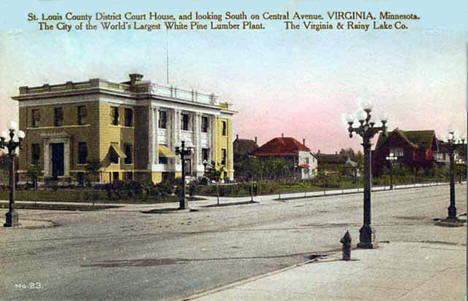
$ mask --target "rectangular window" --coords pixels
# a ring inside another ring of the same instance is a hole
[[[191,161],[190,159],[186,159],[185,162],[185,168],[184,166],[185,171],[185,175],[190,175],[192,172],[192,166]]]
[[[88,156],[87,143],[85,142],[78,142],[78,164],[86,164],[87,162],[87,154]]]
[[[82,125],[86,123],[87,111],[87,110],[86,106],[82,105],[84,106],[78,106],[77,109],[77,119],[78,125]]]
[[[38,109],[32,109],[31,112],[31,127],[37,127],[39,126],[40,116],[40,110]]]
[[[125,126],[129,126],[127,127],[133,126],[133,110],[129,108],[125,108]]]
[[[168,163],[168,159],[167,157],[159,156],[159,164],[166,164]]]
[[[202,161],[210,162],[209,161],[209,149],[207,148],[202,148]]]
[[[33,143],[31,146],[31,164],[33,164],[35,165],[39,163],[40,155],[40,145],[36,143]]]
[[[62,126],[63,122],[63,111],[62,107],[57,107],[59,108],[54,108],[54,126]]]
[[[226,166],[227,160],[227,150],[223,148],[222,151],[222,159],[221,164],[225,166]]]
[[[403,148],[391,148],[389,153],[393,153],[395,155],[393,156],[399,157],[403,157],[404,153]]]
[[[124,144],[124,150],[126,157],[124,161],[125,164],[132,164],[132,145],[130,144]]]
[[[189,115],[187,114],[182,114],[181,116],[182,118],[181,129],[185,131],[188,131],[189,129]]]
[[[113,107],[109,108],[112,110],[110,111],[111,117],[111,124],[114,125],[118,125],[119,123],[119,112],[118,107]]]
[[[207,133],[208,131],[208,117],[202,117],[201,124],[201,130],[202,132]]]
[[[226,121],[222,121],[222,134],[223,136],[227,136],[227,125]]]
[[[158,127],[164,129],[168,128],[167,127],[167,112],[165,111],[159,111],[159,119],[158,123],[159,123]]]

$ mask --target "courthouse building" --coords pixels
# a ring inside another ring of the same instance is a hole
[[[19,169],[20,175],[33,166],[39,166],[45,179],[50,178],[68,180],[82,179],[86,171],[87,162],[99,160],[101,167],[99,171],[99,182],[109,182],[117,180],[151,180],[156,183],[166,178],[181,176],[181,158],[175,155],[175,148],[183,142],[193,150],[186,163],[186,173],[194,177],[204,175],[204,164],[214,162],[216,168],[222,168],[224,177],[233,178],[232,115],[236,112],[231,110],[227,102],[218,102],[216,96],[156,84],[142,80],[143,76],[139,74],[131,74],[128,82],[116,83],[94,78],[84,82],[67,82],[63,84],[19,88],[19,95],[12,98],[19,102],[19,126],[26,134],[19,160]]]

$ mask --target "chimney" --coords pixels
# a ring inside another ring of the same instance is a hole
[[[236,135],[236,140],[238,140],[239,139],[239,135],[237,133]]]
[[[281,137],[284,138],[284,133],[283,134],[282,132]]]
[[[257,143],[257,136],[255,136],[254,139],[255,143]]]
[[[144,75],[140,74],[135,73],[133,74],[129,74],[130,80],[130,84],[132,87],[139,83],[142,80],[143,76]]]
[[[303,138],[303,144],[305,147],[305,138]]]

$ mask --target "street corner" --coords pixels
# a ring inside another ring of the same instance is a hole
[[[29,230],[36,229],[41,229],[54,227],[58,226],[58,223],[56,223],[50,220],[35,220],[21,219],[18,226],[10,227],[0,227],[0,232],[13,231],[19,229],[31,229]]]
[[[447,217],[442,219],[440,218],[433,219],[434,225],[442,227],[462,227],[466,226],[466,213],[464,213],[459,215],[454,218]]]

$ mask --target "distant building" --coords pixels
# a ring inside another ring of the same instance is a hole
[[[327,154],[318,152],[315,155],[318,161],[318,169],[321,174],[325,175],[329,175],[333,174],[338,175],[345,175],[357,177],[360,176],[359,168],[358,163],[352,160],[348,156],[341,154],[335,153],[337,154]]]
[[[203,160],[215,162],[216,167],[224,167],[224,177],[233,177],[232,120],[233,112],[227,103],[220,103],[213,94],[203,94],[193,90],[186,90],[156,84],[142,80],[143,74],[130,74],[128,81],[118,83],[97,79],[81,82],[67,82],[63,84],[32,87],[20,87],[18,96],[13,97],[19,104],[19,128],[25,132],[24,151],[20,152],[19,168],[21,173],[33,166],[40,166],[45,178],[64,180],[82,179],[86,171],[87,162],[91,160],[101,163],[98,182],[107,182],[122,180],[148,180],[156,183],[166,179],[180,176],[182,166],[179,157],[175,155],[175,148],[183,142],[194,150],[185,163],[187,174],[200,177],[204,172]]]
[[[439,148],[437,152],[434,153],[435,162],[440,165],[445,165],[448,167],[450,162],[449,155],[449,151],[447,146],[447,142],[441,141],[443,140],[439,140],[438,143]],[[465,147],[460,147],[454,150],[454,159],[455,163],[459,161],[460,160],[464,162],[466,162],[466,151]]]
[[[289,164],[289,168],[293,173],[297,175],[302,179],[309,179],[313,177],[317,174],[317,160],[310,150],[305,144],[305,140],[301,143],[292,137],[283,137],[274,138],[258,148],[253,154],[255,156],[261,158],[279,157],[285,159]]]
[[[397,164],[407,167],[410,169],[419,169],[430,168],[434,166],[435,161],[434,154],[439,150],[438,142],[434,130],[427,130],[405,131],[397,128],[386,135],[381,133],[377,141],[375,149],[372,153],[373,164],[372,169],[374,175],[380,175],[383,171],[385,167],[389,167],[389,163],[385,158],[391,153],[398,157]]]
[[[254,152],[258,149],[257,138],[256,136],[254,140],[244,139],[240,139],[238,135],[236,135],[236,138],[233,143],[234,163],[241,162],[241,161],[246,159],[247,158]]]

